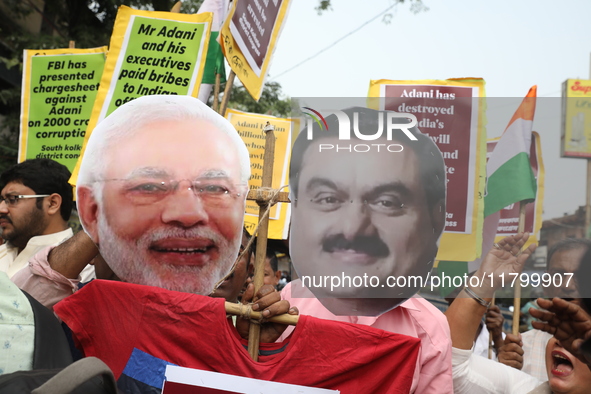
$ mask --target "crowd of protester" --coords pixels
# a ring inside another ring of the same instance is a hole
[[[245,228],[204,241],[201,232],[190,245],[179,233],[168,238],[149,238],[147,254],[139,248],[150,219],[146,204],[159,202],[172,193],[180,193],[181,180],[167,182],[169,174],[157,173],[157,164],[149,163],[138,176],[165,179],[148,192],[136,185],[119,185],[120,176],[112,175],[94,178],[82,175],[78,192],[78,202],[84,230],[74,234],[66,224],[74,204],[69,171],[63,166],[47,159],[33,159],[13,166],[0,175],[0,225],[3,243],[0,247],[0,344],[0,375],[34,368],[35,330],[40,330],[30,298],[66,317],[70,316],[63,302],[95,279],[151,285],[169,290],[206,295],[233,303],[252,304],[252,310],[264,313],[262,342],[271,343],[288,338],[293,328],[266,320],[282,313],[309,315],[323,319],[366,326],[415,338],[419,349],[411,363],[407,391],[415,393],[591,393],[591,318],[587,282],[591,274],[591,241],[583,239],[566,239],[556,243],[548,252],[547,272],[554,274],[574,273],[576,279],[560,286],[545,286],[543,297],[527,304],[531,319],[528,330],[517,336],[503,333],[503,320],[498,307],[490,305],[499,284],[498,276],[520,272],[536,246],[523,247],[529,236],[522,233],[503,239],[488,252],[475,276],[495,276],[485,286],[458,288],[448,301],[450,305],[444,315],[421,296],[400,295],[395,303],[380,297],[359,300],[345,294],[336,300],[308,292],[306,296],[295,292],[301,281],[291,281],[291,272],[279,269],[278,256],[284,252],[268,249],[265,254],[264,285],[255,295],[252,280],[256,252],[252,236]],[[224,160],[240,169],[223,177],[237,177],[221,196],[205,180],[191,181],[188,190],[199,194],[204,202],[221,209],[228,220],[241,221],[230,212],[235,202],[240,213],[244,211],[239,201],[226,195],[244,196],[244,191],[231,188],[249,175],[236,157],[244,155],[240,147],[229,157],[208,146],[203,153],[213,160]],[[239,244],[239,255],[226,256],[224,263],[231,272],[217,283],[206,283],[200,288],[191,281],[214,273],[184,269],[163,271],[158,259],[200,259],[198,266],[222,257],[236,240]],[[185,230],[199,223],[216,221],[207,207],[191,216],[181,203],[161,210],[162,220]],[[354,232],[350,220],[341,237],[327,237],[322,249],[365,250],[347,237],[347,231]],[[131,208],[145,216],[135,228],[128,228],[132,219],[108,203],[118,193],[125,196]],[[316,265],[314,248],[295,250],[288,253]],[[423,220],[433,226],[433,246],[443,229],[436,214]],[[89,350],[76,348],[82,342],[66,328],[75,359]],[[232,323],[243,337],[247,337],[250,320],[234,318]],[[128,269],[112,264],[119,256],[138,261],[138,265]],[[302,223],[301,212],[309,201],[303,198],[294,210],[294,224]],[[313,232],[309,226],[301,226],[292,236],[303,240]],[[192,121],[207,119],[205,127],[215,124],[218,129],[226,128],[200,112]],[[104,149],[111,135],[106,131],[106,141],[94,142],[86,152]],[[338,207],[334,196],[322,201],[321,209]],[[177,111],[169,122],[189,129]],[[428,242],[420,258],[433,259],[432,245]],[[290,182],[296,185],[307,178],[303,168]],[[112,128],[135,119],[137,114],[113,121]],[[377,211],[391,208],[381,201],[369,207]],[[136,160],[112,150],[113,160],[125,157],[128,163]],[[293,192],[304,194],[321,182],[313,179],[312,186]],[[221,144],[224,149],[237,142],[228,136]],[[179,169],[192,159],[179,154]],[[215,178],[219,169],[206,167],[209,178]],[[146,113],[143,105],[160,105],[138,100],[140,113]],[[431,208],[438,207],[442,199],[425,202]],[[139,234],[137,242],[129,242],[133,231]],[[153,118],[154,124],[164,127],[162,118]],[[114,181],[99,192],[96,185]],[[101,165],[93,162],[86,167],[94,170]],[[154,128],[148,119],[141,127]],[[109,243],[123,245],[110,251]],[[114,215],[104,219],[102,209]],[[122,239],[108,238],[111,231]],[[201,289],[216,287],[211,294]],[[119,148],[128,140],[119,138]],[[166,142],[157,147],[166,152]],[[403,202],[396,210],[405,210]],[[307,152],[302,157],[311,160]]]

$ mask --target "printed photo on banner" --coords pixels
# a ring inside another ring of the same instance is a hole
[[[421,132],[415,115],[357,107],[333,110],[343,100],[317,99],[315,105],[301,108],[303,127],[293,145],[289,172],[292,207],[290,246],[292,262],[300,279],[292,284],[292,297],[316,297],[333,313],[340,315],[377,315],[394,308],[415,294],[426,282],[434,262],[445,221],[446,179],[443,155],[431,137]],[[314,102],[299,99],[295,102]]]
[[[276,190],[288,184],[288,170],[292,131],[292,119],[279,118],[274,116],[251,113],[228,109],[225,116],[235,128],[248,149],[250,157],[252,174],[249,181],[250,190],[255,190],[261,186],[264,160],[265,138],[264,128],[268,125],[274,127],[275,143],[275,150],[273,164],[273,173],[272,188]],[[271,209],[269,216],[269,223],[268,238],[273,239],[287,239],[290,220],[290,203],[277,203]],[[258,223],[259,207],[255,201],[247,201],[246,208],[245,227],[252,233]],[[287,192],[289,188],[285,188],[280,191]],[[297,122],[294,127],[300,127]]]
[[[459,79],[455,80],[390,81],[386,80],[370,81],[369,102],[381,109],[413,114],[417,119],[419,129],[431,138],[441,151],[445,162],[448,192],[445,227],[437,260],[472,260],[481,254],[482,218],[485,177],[485,130],[483,124],[483,114],[484,80]]]
[[[107,48],[75,49],[24,50],[21,115],[19,146],[19,162],[29,159],[45,158],[54,160],[73,170],[79,157],[104,67]]]
[[[203,74],[210,34],[212,14],[208,13],[190,15],[175,13],[134,10],[122,5],[118,11],[103,74],[89,124],[89,130],[93,130],[96,124],[122,105],[139,97],[150,95],[189,95],[197,97]],[[73,172],[72,183],[76,182],[79,162]],[[83,149],[89,136],[90,132],[85,138]]]

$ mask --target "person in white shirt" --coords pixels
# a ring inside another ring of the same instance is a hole
[[[488,394],[555,394],[559,393],[574,394],[585,394],[591,392],[591,369],[567,350],[557,338],[551,338],[546,345],[545,361],[547,374],[549,381],[543,382],[525,373],[502,364],[473,355],[471,351],[472,340],[482,316],[490,304],[494,293],[500,286],[502,276],[506,277],[513,273],[520,273],[526,261],[535,249],[535,244],[521,250],[528,238],[529,233],[521,233],[501,240],[485,257],[475,276],[491,278],[488,282],[483,280],[478,287],[466,287],[445,313],[450,327],[452,343],[452,360],[455,394],[483,393]],[[541,317],[533,310],[534,317]],[[547,321],[552,319],[542,319]]]
[[[73,207],[73,192],[72,187],[68,182],[71,173],[64,165],[49,159],[31,159],[10,167],[0,175],[0,234],[6,242],[0,246],[0,271],[5,272],[11,278],[26,265],[29,259],[42,249],[50,245],[55,245],[72,236],[73,232],[67,223]]]
[[[570,280],[568,275],[573,273],[579,268],[582,257],[591,246],[591,240],[587,239],[567,238],[557,242],[549,249],[547,257],[547,272],[555,281],[548,286],[541,286],[536,289],[540,290],[539,298],[543,296],[550,299],[557,297],[567,300],[580,299],[579,289],[575,280]],[[521,334],[521,339],[523,351],[522,362],[512,366],[516,367],[542,381],[548,380],[545,360],[546,356],[545,351],[547,343],[552,336],[546,332],[536,329],[531,329]],[[536,303],[529,305],[525,311],[529,311],[529,306],[535,305],[534,307],[541,309]],[[502,347],[499,354],[506,353]],[[515,342],[515,338],[509,339]]]

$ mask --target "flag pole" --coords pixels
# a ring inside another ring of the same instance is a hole
[[[212,109],[217,112],[218,112],[219,102],[219,97],[221,81],[221,75],[218,73],[216,73],[214,89],[213,102]]]
[[[591,159],[587,158],[587,171],[586,194],[585,220],[584,236],[582,237],[586,238],[590,238],[589,229],[591,225]],[[590,69],[589,74],[591,79],[591,59],[590,62]]]
[[[487,331],[489,332],[489,342],[488,355],[488,359],[492,359],[493,345],[493,338],[490,332],[486,326],[486,320],[483,328],[488,330]],[[490,304],[489,308],[495,305],[496,297],[493,293],[493,297]]]
[[[235,76],[236,75],[233,70],[231,70],[226,82],[225,90],[224,91],[224,95],[222,99],[221,107],[219,113],[220,115],[225,116],[230,94]]]
[[[173,6],[170,11],[172,13],[180,13],[182,3],[181,1],[177,1]]]
[[[587,159],[587,172],[586,191],[585,224],[584,233],[583,237],[588,239],[590,235],[589,232],[589,228],[591,224],[591,159]]]
[[[520,312],[521,306],[521,281],[519,279],[515,281],[514,294],[514,303],[513,320],[512,331],[513,335],[518,335],[519,333]],[[525,210],[526,204],[524,201],[520,201],[520,209],[518,227],[518,233],[524,232],[525,228]]]

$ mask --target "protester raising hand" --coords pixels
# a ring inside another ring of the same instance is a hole
[[[585,340],[591,338],[591,317],[578,305],[560,298],[554,298],[550,300],[539,298],[536,302],[546,310],[529,309],[532,316],[541,320],[532,322],[532,325],[536,328],[549,333],[559,340],[561,345],[583,362],[591,365],[591,360],[585,358],[580,351],[580,347]]]
[[[538,386],[540,382],[536,379],[499,363],[493,362],[482,357],[473,356],[470,350],[482,316],[486,313],[495,291],[502,285],[502,277],[508,278],[512,274],[519,274],[528,258],[535,249],[535,244],[521,251],[521,249],[529,237],[529,233],[520,233],[516,235],[508,237],[495,244],[492,250],[488,252],[479,269],[473,276],[479,278],[478,286],[476,280],[468,281],[467,286],[458,296],[445,313],[450,327],[452,343],[452,359],[454,390],[455,394],[469,394],[477,392],[497,393],[502,394],[525,393]]]
[[[536,248],[535,244],[529,245],[527,249],[521,250],[523,246],[527,241],[530,234],[526,232],[507,237],[496,243],[483,260],[479,268],[474,275],[479,278],[483,278],[479,287],[474,287],[471,289],[483,298],[491,298],[496,290],[502,286],[503,280],[506,284],[512,274],[520,274],[526,261]]]
[[[483,316],[495,292],[502,284],[501,275],[508,279],[512,273],[520,273],[525,262],[535,249],[536,245],[531,245],[523,251],[520,250],[529,237],[529,233],[520,233],[513,236],[507,237],[494,245],[483,260],[481,266],[473,276],[479,278],[477,287],[473,281],[468,281],[469,286],[460,293],[457,299],[446,312],[450,327],[453,347],[461,349],[471,349],[476,331]]]

